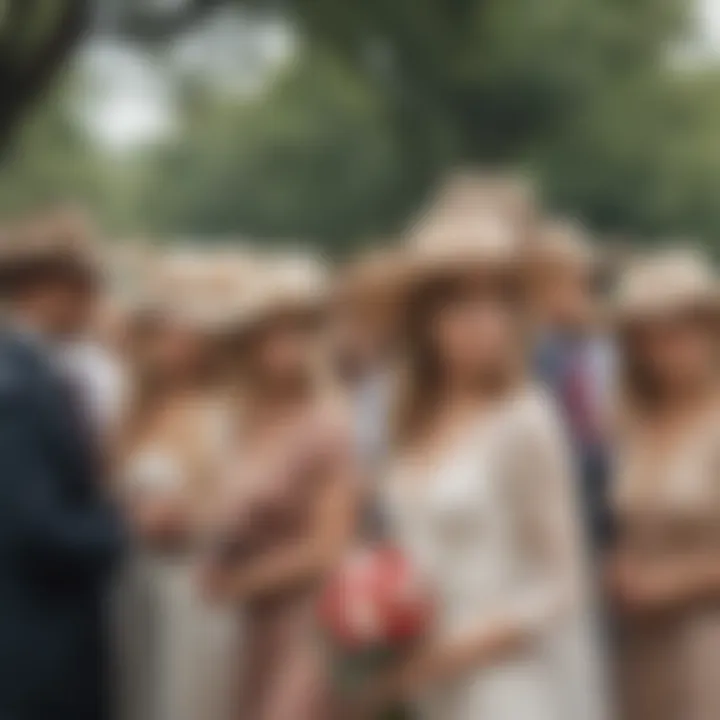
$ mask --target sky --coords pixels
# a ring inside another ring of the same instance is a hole
[[[707,25],[707,32],[710,43],[716,47],[720,47],[720,0],[701,0],[701,13]]]
[[[261,88],[269,73],[288,58],[294,47],[293,35],[285,24],[251,21],[237,16],[220,14],[189,37],[178,43],[165,56],[142,53],[126,45],[105,37],[89,42],[79,60],[87,83],[87,92],[83,112],[91,130],[99,141],[111,149],[123,150],[172,131],[173,113],[173,100],[167,80],[170,72],[200,72],[217,83],[244,94],[252,93]]]
[[[91,83],[85,113],[90,128],[99,141],[111,149],[122,151],[167,133],[172,129],[172,101],[166,80],[167,65],[108,40],[90,43],[80,59]],[[240,17],[220,14],[174,50],[172,56],[173,63],[190,69],[202,68],[221,82],[233,84],[240,92],[252,93],[262,86],[263,79],[290,55],[294,47],[292,35],[288,27],[277,23],[258,25]],[[696,0],[702,31],[697,47],[692,48],[692,57],[703,59],[720,55],[720,0]],[[236,70],[231,74],[226,73],[229,66]],[[243,73],[237,72],[240,67],[245,69]]]

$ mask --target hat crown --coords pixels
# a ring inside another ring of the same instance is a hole
[[[235,313],[239,298],[255,275],[255,264],[252,258],[243,251],[218,253],[211,250],[201,251],[184,249],[175,251],[158,258],[154,271],[147,273],[145,297],[146,304],[159,312],[199,326],[214,326],[224,323]]]
[[[619,285],[616,297],[616,304],[620,313],[630,314],[647,310],[669,309],[695,303],[709,303],[716,304],[718,300],[718,282],[709,262],[700,252],[681,249],[674,249],[660,252],[651,257],[638,261],[627,270]]]
[[[442,258],[468,255],[492,258],[515,255],[520,249],[523,217],[518,186],[491,175],[465,172],[457,174],[450,178],[441,191],[436,201],[427,212],[413,227],[408,237],[410,249],[421,256]]]

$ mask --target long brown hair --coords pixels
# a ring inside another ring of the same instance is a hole
[[[404,313],[405,328],[403,357],[404,361],[399,369],[400,377],[393,421],[393,441],[396,447],[402,447],[413,441],[427,425],[441,398],[443,374],[441,361],[431,333],[433,316],[457,294],[459,280],[455,277],[444,277],[429,282],[417,288],[407,304]],[[503,376],[497,378],[497,393],[503,393],[518,383],[524,371],[524,361],[503,368]],[[521,293],[517,283],[508,281],[503,287],[509,290],[514,302],[520,307]]]

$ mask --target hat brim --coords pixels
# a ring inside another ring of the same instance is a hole
[[[437,282],[458,280],[475,277],[492,277],[516,284],[521,285],[525,278],[526,265],[517,252],[488,252],[480,248],[477,252],[451,253],[446,254],[436,253],[411,257],[399,266],[394,275],[389,278],[387,291],[398,305],[405,305],[422,289]]]
[[[312,320],[321,320],[328,306],[328,298],[322,294],[312,295],[290,295],[257,302],[248,307],[235,311],[230,311],[223,317],[219,319],[216,326],[219,332],[238,338],[246,337],[275,323],[289,319],[295,319],[303,321]]]
[[[659,321],[681,315],[698,313],[704,315],[715,316],[720,320],[720,291],[708,290],[704,292],[688,293],[674,297],[666,297],[656,296],[643,302],[626,303],[610,308],[609,317],[611,324],[619,329],[629,329],[635,326]]]

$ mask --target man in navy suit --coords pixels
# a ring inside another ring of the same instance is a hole
[[[9,720],[99,720],[107,716],[107,666],[104,618],[109,578],[122,546],[123,530],[118,515],[105,497],[101,459],[90,417],[85,411],[79,388],[63,363],[63,345],[84,330],[94,305],[98,278],[90,258],[67,228],[53,222],[31,228],[0,247],[0,287],[5,311],[0,332],[0,719]]]
[[[593,248],[581,228],[573,224],[558,222],[545,227],[535,251],[535,288],[534,307],[538,322],[538,333],[534,359],[536,373],[554,395],[564,416],[575,456],[588,536],[597,552],[604,550],[612,539],[613,525],[607,495],[609,464],[607,429],[614,384],[614,352],[610,341],[597,321],[599,301],[597,280],[602,277],[601,268]]]

